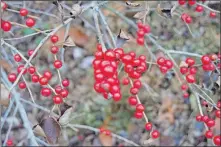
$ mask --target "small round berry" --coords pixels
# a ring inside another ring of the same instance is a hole
[[[124,85],[128,85],[130,81],[128,77],[124,78],[123,77],[122,84]]]
[[[210,17],[213,18],[217,17],[216,16],[216,13],[211,11],[210,13]]]
[[[28,72],[31,74],[33,74],[37,71],[36,70],[34,66],[32,66],[28,68]]]
[[[29,27],[33,27],[35,24],[35,20],[32,18],[27,18],[26,21],[26,25]]]
[[[130,92],[131,94],[136,95],[139,91],[139,89],[134,87],[133,86],[130,90]]]
[[[201,61],[203,65],[204,64],[205,66],[205,64],[209,64],[211,61],[209,56],[207,55],[205,55],[201,57]]]
[[[52,73],[49,71],[44,71],[44,72],[43,76],[47,78],[49,81],[52,77]]]
[[[186,91],[183,95],[184,98],[189,98],[189,95]]]
[[[59,85],[58,84],[55,88],[55,92],[58,94],[60,94],[62,90],[62,87]]]
[[[206,138],[211,139],[213,136],[213,132],[211,130],[207,130],[205,134],[205,136]]]
[[[169,69],[171,69],[173,66],[173,62],[170,60],[165,60],[165,66]]]
[[[18,76],[14,73],[10,73],[9,75],[8,73],[8,80],[13,83],[16,79],[17,77]]]
[[[20,82],[19,85],[20,90],[21,89],[25,89],[26,87],[26,86],[25,82]]]
[[[221,110],[217,110],[216,109],[215,114],[217,118],[221,118]]]
[[[118,59],[121,58],[124,54],[124,50],[121,48],[116,48],[114,51],[116,55],[117,60]]]
[[[18,74],[19,73],[24,69],[24,65],[19,65],[17,69]],[[26,67],[22,74],[24,74],[22,75],[26,74],[27,70]]]
[[[215,121],[214,120],[210,120],[206,122],[207,126],[210,128],[214,126],[215,125]]]
[[[188,65],[189,66],[193,66],[195,64],[195,60],[189,57],[188,58],[187,57],[185,61]]]
[[[155,130],[151,132],[151,136],[153,139],[157,139],[160,135],[160,133],[156,130]]]
[[[217,135],[213,137],[213,141],[216,146],[221,146],[221,135]]]
[[[34,50],[30,50],[32,49],[28,50],[28,56],[30,57],[34,52]],[[34,57],[36,57],[37,54],[35,53]]]
[[[198,121],[202,121],[202,116],[200,115],[196,115],[196,120]]]
[[[192,22],[192,18],[189,16],[187,16],[185,20],[186,23],[189,24]]]
[[[137,25],[139,29],[143,29],[144,26],[140,20],[138,23],[137,21]]]
[[[58,53],[59,49],[57,46],[52,46],[50,50],[51,52],[51,53],[55,54]]]
[[[116,55],[114,51],[112,50],[107,50],[104,55],[104,59],[109,60],[107,61],[112,61],[116,59]]]
[[[113,100],[116,102],[120,100],[121,100],[122,95],[119,93],[114,93],[113,96]]]
[[[145,128],[148,132],[149,131],[152,129],[152,124],[149,122],[145,124]]]
[[[165,58],[161,57],[160,56],[157,60],[157,64],[163,66],[165,63]]]
[[[144,24],[143,29],[145,33],[150,33],[151,31],[151,29],[149,25],[145,25]]]
[[[137,40],[137,44],[143,46],[144,44],[144,37],[138,37]]]
[[[3,31],[7,32],[11,30],[11,23],[8,21],[3,21],[5,22],[1,22],[1,27],[3,30]]]
[[[135,118],[140,119],[143,117],[143,113],[141,112],[139,112],[135,111],[134,116]]]
[[[194,75],[195,74],[197,73],[197,68],[195,67],[190,67],[189,69],[189,73]]]
[[[136,88],[140,89],[142,86],[142,84],[140,80],[138,79],[133,82],[133,87]]]
[[[66,98],[67,97],[69,93],[67,89],[65,88],[61,90],[60,94],[62,98]]]
[[[189,89],[188,88],[187,84],[182,84],[181,87],[181,89],[185,91],[185,90]]]
[[[210,59],[213,61],[217,60],[218,56],[216,54],[212,54],[211,56],[210,54]]]
[[[62,67],[62,62],[59,60],[55,60],[54,63],[54,67],[58,69]]]
[[[51,95],[51,90],[49,88],[45,88],[45,87],[41,89],[41,95],[45,97],[47,97]]]
[[[124,54],[122,57],[122,61],[124,64],[128,64],[132,63],[133,58],[132,57],[132,56],[128,54]],[[131,66],[131,65],[130,64],[130,66]],[[133,68],[133,67],[132,66],[132,68]]]
[[[104,56],[102,51],[96,51],[94,55],[96,59],[103,59],[103,55]]]
[[[56,95],[53,97],[53,100],[54,104],[61,104],[63,101],[61,97],[62,96]]]
[[[39,82],[39,76],[37,75],[32,75],[31,79],[32,77],[32,82],[35,83]]]
[[[188,0],[188,4],[191,6],[195,4],[196,2],[196,0]]]
[[[141,54],[138,58],[140,59],[138,60],[145,61],[146,61],[146,56],[142,55]]]
[[[68,87],[69,85],[70,84],[68,79],[64,79],[62,82],[62,84],[64,87]]]
[[[186,81],[189,83],[195,83],[196,81],[195,76],[191,74],[187,74],[189,75],[186,75]]]
[[[166,66],[160,66],[160,70],[163,74],[167,73],[168,69]]]
[[[138,104],[136,107],[136,111],[139,112],[144,112],[145,108],[142,104]]]
[[[138,30],[137,33],[137,37],[140,38],[144,37],[145,33],[143,29],[142,30]]]
[[[184,12],[181,16],[182,21],[185,21],[187,16],[189,15],[185,13]]]
[[[137,97],[131,96],[128,98],[128,103],[133,106],[137,105],[138,102],[136,98]]]
[[[98,51],[102,51],[102,45],[101,44],[97,44],[97,49]]]
[[[22,58],[21,57],[19,54],[16,54],[14,55],[14,59],[16,62],[20,62]]]
[[[48,83],[48,78],[44,77],[42,77],[39,79],[39,83],[42,85],[47,85]]]
[[[8,6],[5,2],[1,1],[1,9],[6,10]]]
[[[198,5],[197,5],[195,9],[196,12],[202,12],[204,9],[202,6]]]
[[[6,143],[7,146],[13,146],[13,140],[9,139],[8,139]]]
[[[221,108],[221,101],[218,101],[216,106],[219,108]]]
[[[184,5],[186,2],[186,0],[178,0],[179,5]]]
[[[57,35],[52,35],[50,38],[51,42],[54,43],[58,42],[59,39]]]
[[[186,67],[180,67],[180,73],[182,74],[186,74],[188,72],[188,68]]]
[[[209,121],[209,117],[207,115],[203,115],[205,116],[202,116],[202,120],[205,124],[206,123]]]
[[[20,15],[23,16],[27,16],[28,14],[28,10],[24,8],[21,8],[20,11]]]
[[[103,69],[102,71],[105,76],[108,77],[112,77],[113,76],[115,72],[115,68],[114,67],[110,65],[106,65]]]

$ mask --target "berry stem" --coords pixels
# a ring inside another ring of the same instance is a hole
[[[20,12],[19,11],[7,8],[6,10],[11,12],[18,13],[19,15]],[[40,20],[40,18],[36,16],[30,15],[28,14],[27,16],[32,18]]]

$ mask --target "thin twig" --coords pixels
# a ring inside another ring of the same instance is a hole
[[[11,12],[18,13],[19,15],[20,12],[19,11],[7,8],[6,10]],[[30,15],[28,14],[27,16],[35,19],[40,20],[40,18],[36,16]]]

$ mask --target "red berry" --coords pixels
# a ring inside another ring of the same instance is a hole
[[[64,87],[68,87],[69,85],[69,80],[68,79],[64,79],[62,82],[62,84]]]
[[[160,56],[157,60],[157,64],[163,66],[165,63],[165,58],[161,57]]]
[[[124,54],[122,57],[122,61],[124,64],[128,64],[132,63],[132,59],[133,59],[131,55],[127,54]]]
[[[104,75],[108,77],[112,77],[113,76],[115,72],[115,68],[114,67],[110,65],[106,65],[103,69],[102,71]]]
[[[197,73],[197,68],[195,67],[191,67],[190,66],[189,73],[194,75],[195,74]]]
[[[192,18],[189,16],[187,16],[185,20],[186,23],[189,24],[192,22]]]
[[[34,50],[30,50],[32,49],[28,50],[28,56],[30,57],[34,52]],[[35,53],[34,57],[36,57],[37,54]]]
[[[137,105],[138,102],[135,96],[130,96],[128,99],[128,103],[133,106],[136,105]]]
[[[66,98],[67,97],[69,93],[67,89],[65,89],[65,88],[61,90],[60,94],[62,98]]]
[[[202,67],[203,70],[206,71],[210,71],[210,64],[203,64]]]
[[[140,38],[144,37],[145,33],[143,29],[142,30],[138,30],[137,33],[137,37]]]
[[[221,118],[221,110],[217,110],[215,111],[216,117]]]
[[[35,83],[39,82],[39,76],[37,75],[32,75],[32,82]]]
[[[186,84],[182,84],[181,87],[181,89],[185,91],[186,89],[187,91],[188,87]]]
[[[64,101],[62,99],[59,95],[55,95],[53,98],[54,105],[55,104],[60,104]]]
[[[156,130],[155,130],[151,132],[151,136],[153,139],[157,139],[160,135],[160,133]]]
[[[144,112],[145,108],[142,104],[138,104],[136,107],[136,111],[139,112]]]
[[[211,139],[213,136],[213,132],[211,130],[207,130],[205,134],[205,136],[206,138]]]
[[[59,49],[57,46],[52,46],[50,51],[52,51],[50,52],[54,54],[58,53]]]
[[[31,74],[34,74],[36,71],[35,67],[32,66],[28,68],[28,72]]]
[[[186,0],[178,0],[178,2],[180,5],[184,5],[186,2]]]
[[[4,10],[6,10],[8,6],[5,2],[1,1],[1,8]]]
[[[188,58],[187,57],[185,61],[188,65],[189,66],[193,66],[195,64],[195,60],[189,57]]]
[[[139,91],[139,89],[134,87],[133,86],[130,90],[130,92],[131,94],[136,95]]]
[[[206,123],[209,128],[213,127],[215,125],[215,121],[213,120],[208,120]]]
[[[203,65],[204,64],[205,66],[205,64],[209,64],[211,61],[209,56],[207,55],[205,55],[201,57],[201,61]]]
[[[138,58],[140,59],[138,60],[145,61],[146,61],[146,56],[142,55],[141,54]]]
[[[106,89],[110,89],[110,91],[113,95],[115,93],[119,93],[120,91],[120,87],[118,85],[114,85],[109,88],[107,82],[106,85]],[[103,86],[103,85],[102,84],[102,86]],[[109,84],[109,86],[110,86],[110,85]]]
[[[62,90],[62,87],[59,85],[58,84],[55,88],[55,92],[58,94],[60,94]]]
[[[213,18],[217,17],[216,16],[216,13],[211,11],[210,13],[210,17]]]
[[[96,51],[94,55],[96,59],[103,59],[103,52],[101,51]]]
[[[134,88],[138,88],[138,89],[142,87],[142,84],[140,80],[138,80],[140,79],[136,80],[133,82],[133,86]]]
[[[129,78],[123,78],[122,83],[124,85],[128,85],[130,81],[129,82]]]
[[[17,77],[18,76],[14,73],[10,73],[8,76],[8,80],[13,83],[16,79]]]
[[[196,81],[195,76],[191,74],[187,74],[189,75],[186,75],[186,81],[189,83],[195,83]]]
[[[198,12],[202,12],[204,9],[202,6],[198,5],[197,4],[195,11]]]
[[[24,8],[21,8],[20,11],[20,15],[23,16],[27,16],[28,14],[28,10]]]
[[[13,146],[13,141],[10,139],[8,139],[6,143],[7,146]]]
[[[121,100],[121,96],[122,97],[120,93],[114,93],[113,95],[113,99],[114,101],[118,101]]]
[[[152,124],[149,122],[145,124],[145,128],[148,132],[149,131],[152,129]]]
[[[140,119],[143,117],[143,113],[141,112],[139,112],[135,111],[134,116],[135,118]]]
[[[218,101],[217,103],[217,107],[220,108],[221,108],[221,101]]]
[[[112,61],[116,59],[116,56],[114,51],[112,50],[107,50],[104,55],[104,59],[109,60],[107,61]]]
[[[103,81],[105,77],[104,74],[100,73],[96,74],[95,73],[94,77],[97,82],[102,82]]]
[[[221,146],[221,141],[220,141],[221,139],[221,135],[216,135],[215,137],[214,135],[213,141],[216,146]]]
[[[29,27],[33,27],[35,24],[35,20],[32,18],[27,18],[26,21],[26,25]]]
[[[5,22],[1,22],[1,27],[3,30],[3,31],[7,32],[11,30],[11,23],[8,21],[3,21]]]
[[[201,115],[197,115],[196,118],[197,121],[202,121],[202,116]]]
[[[51,90],[48,88],[42,88],[41,91],[41,95],[45,97],[47,97],[51,95]]]
[[[48,83],[48,78],[44,77],[42,77],[39,79],[39,83],[42,85],[47,85]]]
[[[169,69],[171,69],[173,66],[173,62],[170,60],[165,60],[165,66]]]
[[[180,67],[180,71],[182,74],[186,74],[188,72],[188,68],[186,67]]]
[[[185,21],[187,16],[189,15],[185,13],[184,12],[181,16],[181,18],[184,22]]]
[[[135,58],[136,57],[136,53],[133,51],[128,52],[129,56],[130,54],[132,58]]]
[[[102,51],[102,45],[101,44],[97,44],[97,49],[98,51]]]
[[[59,60],[55,60],[54,63],[54,67],[58,69],[62,67],[62,62]]]
[[[151,29],[149,25],[145,25],[144,24],[143,29],[145,33],[150,33],[151,31]]]
[[[24,65],[19,65],[17,69],[18,74],[19,73],[24,69]],[[27,70],[26,67],[22,74],[24,74],[22,75],[26,74]]]
[[[59,39],[57,35],[52,35],[50,38],[51,42],[54,43],[58,42]]]
[[[217,60],[218,56],[216,54],[212,54],[211,56],[210,54],[210,59],[213,61]]]
[[[44,72],[43,76],[47,78],[49,81],[52,77],[52,73],[49,71],[44,71]]]
[[[184,98],[188,98],[189,96],[189,95],[186,91],[183,95]]]
[[[114,51],[117,56],[117,52],[119,54],[120,58],[124,55],[124,50],[121,48],[116,48]]]
[[[25,89],[26,87],[26,86],[25,82],[20,82],[19,85],[20,90],[21,89]]]
[[[14,59],[16,62],[20,62],[22,58],[21,57],[19,54],[16,54],[14,55]]]
[[[160,70],[163,74],[167,73],[168,69],[166,66],[160,66]]]
[[[142,46],[143,44],[144,46],[144,37],[138,37],[137,40],[137,44]]]
[[[205,124],[206,123],[209,121],[209,117],[207,115],[203,115],[205,116],[202,116],[202,120]]]
[[[140,20],[137,24],[137,25],[139,29],[143,29],[144,26]]]
[[[196,0],[188,0],[188,4],[192,6],[193,5],[196,3]]]

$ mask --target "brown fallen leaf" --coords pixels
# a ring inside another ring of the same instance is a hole
[[[8,90],[9,89],[5,89],[7,88],[2,84],[1,85],[1,95],[0,104],[6,107],[8,107],[9,103],[10,103],[9,94],[10,94]]]
[[[0,60],[0,66],[4,68],[2,69],[4,69],[8,72],[10,72],[12,68],[10,64],[5,60]]]

